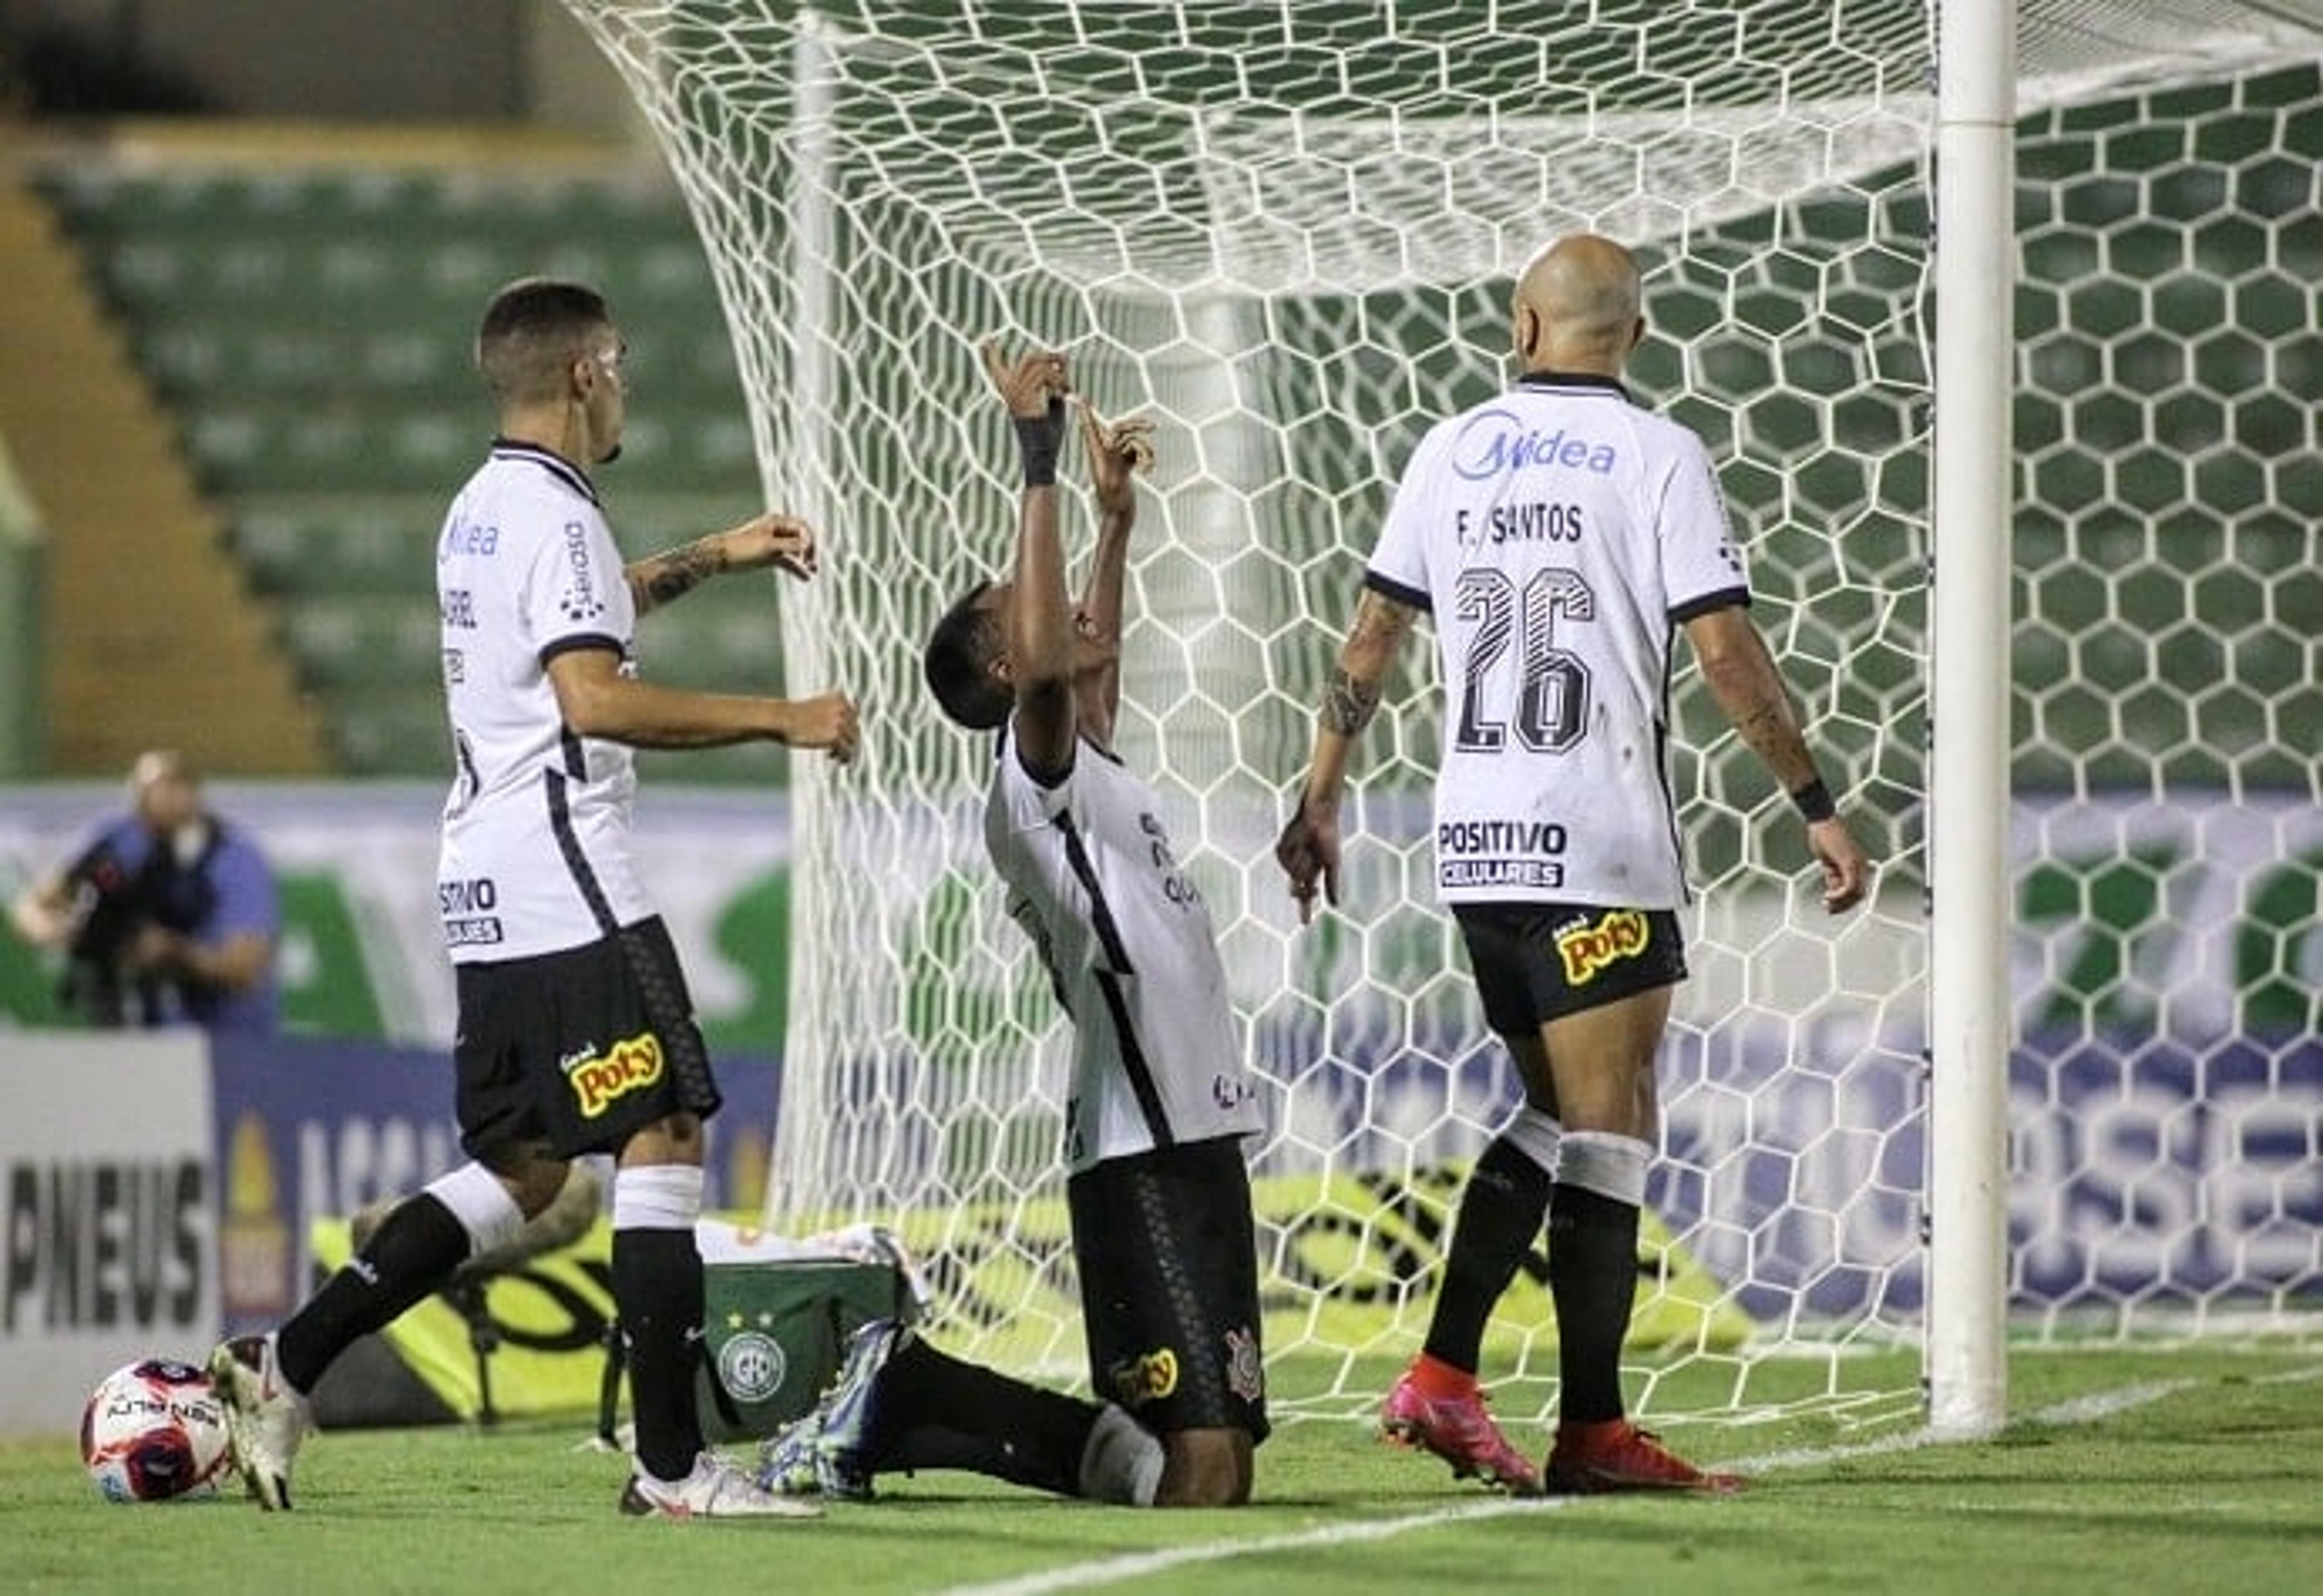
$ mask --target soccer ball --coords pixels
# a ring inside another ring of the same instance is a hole
[[[91,1480],[106,1500],[121,1503],[160,1501],[215,1493],[216,1480],[228,1463],[228,1434],[222,1405],[207,1373],[203,1369],[166,1359],[145,1359],[115,1371],[99,1383],[85,1408],[80,1428],[81,1455]]]

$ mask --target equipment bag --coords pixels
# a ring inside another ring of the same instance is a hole
[[[723,1245],[705,1221],[702,1362],[696,1386],[704,1435],[714,1442],[764,1438],[809,1411],[833,1378],[854,1330],[873,1318],[915,1319],[920,1294],[902,1251],[884,1231],[858,1230],[800,1243],[739,1230],[731,1245]],[[599,1437],[612,1444],[625,1361],[619,1323],[608,1328],[599,1415]]]

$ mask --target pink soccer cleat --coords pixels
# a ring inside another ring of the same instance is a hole
[[[1667,1450],[1656,1436],[1623,1418],[1598,1423],[1561,1425],[1547,1468],[1547,1490],[1552,1494],[1588,1494],[1643,1491],[1687,1491],[1731,1495],[1745,1488],[1740,1476],[1701,1471]]]
[[[1486,1410],[1484,1394],[1472,1384],[1466,1390],[1450,1397],[1429,1397],[1412,1371],[1408,1369],[1388,1395],[1382,1409],[1382,1430],[1386,1438],[1401,1445],[1422,1447],[1449,1463],[1455,1478],[1476,1478],[1516,1495],[1538,1495],[1542,1488],[1539,1472],[1525,1455],[1511,1446]]]

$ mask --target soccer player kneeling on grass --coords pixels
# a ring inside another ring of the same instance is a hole
[[[1424,437],[1402,475],[1318,718],[1308,774],[1276,850],[1304,921],[1318,888],[1336,903],[1341,798],[1347,759],[1417,614],[1433,614],[1447,699],[1435,800],[1438,890],[1463,931],[1487,1022],[1511,1050],[1527,1100],[1478,1158],[1464,1191],[1425,1349],[1388,1395],[1384,1430],[1512,1492],[1734,1488],[1735,1478],[1695,1470],[1625,1417],[1619,1364],[1635,1295],[1639,1219],[1658,1123],[1653,1065],[1676,985],[1687,976],[1676,912],[1687,900],[1666,761],[1670,637],[1684,628],[1714,700],[1800,809],[1829,912],[1860,902],[1872,872],[1819,775],[1775,665],[1748,615],[1749,590],[1700,439],[1631,402],[1619,378],[1644,330],[1637,262],[1618,243],[1586,234],[1562,240],[1532,261],[1516,287],[1512,329],[1522,371],[1515,389],[1439,424]],[[1545,1469],[1510,1445],[1484,1408],[1475,1376],[1484,1323],[1546,1218],[1558,1339],[1560,1423]]]
[[[1015,919],[1029,931],[1076,1030],[1067,1137],[1068,1198],[1093,1386],[1105,1406],[1045,1392],[944,1356],[910,1331],[879,1321],[858,1332],[834,1387],[815,1413],[767,1445],[761,1479],[775,1488],[860,1497],[878,1472],[960,1467],[1069,1494],[1143,1505],[1239,1505],[1251,1496],[1254,1447],[1267,1435],[1253,1225],[1242,1138],[1262,1126],[1231,1017],[1221,960],[1206,906],[1171,853],[1154,793],[1113,755],[1125,563],[1135,505],[1131,473],[1150,454],[1143,423],[1106,426],[1084,405],[1080,418],[1101,521],[1088,585],[1078,605],[1068,596],[1054,478],[1066,428],[1067,371],[1061,356],[1037,353],[1009,364],[987,344],[986,363],[1019,438],[1024,477],[1013,582],[973,589],[940,620],[923,655],[930,690],[952,720],[995,738],[985,835]]]

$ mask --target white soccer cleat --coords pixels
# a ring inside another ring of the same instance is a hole
[[[314,1427],[308,1402],[281,1378],[277,1363],[275,1336],[240,1336],[218,1344],[207,1365],[226,1419],[231,1459],[253,1500],[267,1511],[290,1509],[289,1486],[292,1465],[303,1439]]]
[[[795,1518],[821,1518],[822,1509],[811,1501],[771,1493],[754,1481],[745,1472],[712,1451],[701,1452],[691,1473],[683,1481],[662,1481],[638,1469],[625,1486],[618,1505],[624,1515],[684,1520],[702,1518],[768,1517]]]

